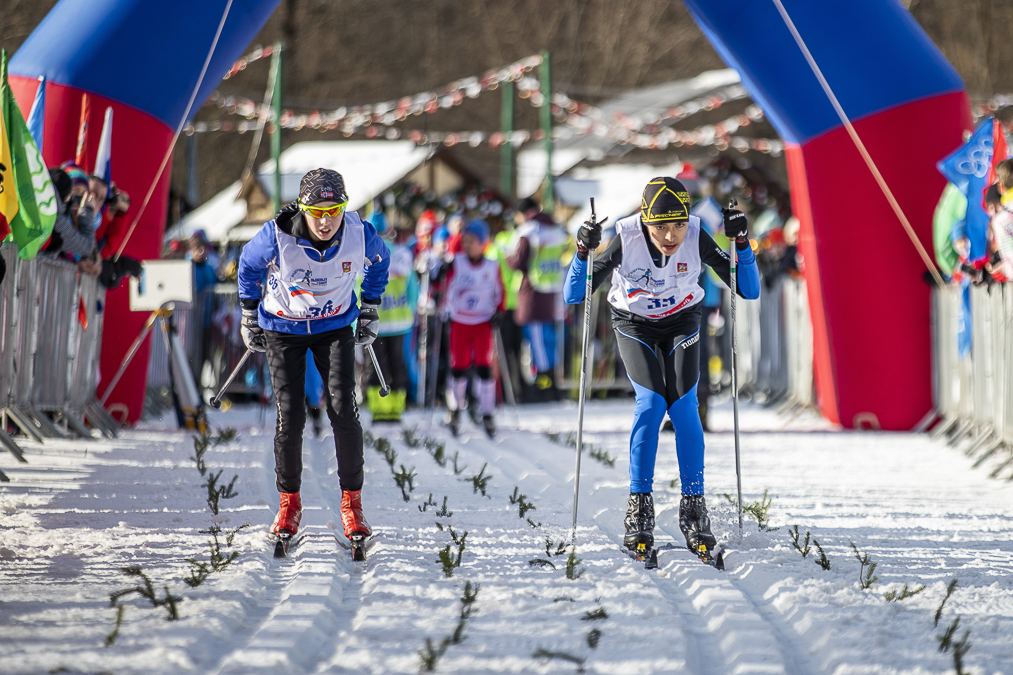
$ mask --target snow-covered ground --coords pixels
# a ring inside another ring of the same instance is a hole
[[[492,442],[469,424],[458,441],[424,415],[410,415],[405,425],[440,441],[459,467],[438,465],[424,447],[409,448],[395,427],[373,427],[396,451],[395,469],[415,469],[414,490],[406,503],[382,454],[367,447],[364,502],[377,535],[367,564],[354,564],[332,535],[340,501],[331,438],[305,441],[303,538],[290,559],[275,560],[265,535],[278,501],[273,482],[273,414],[251,409],[212,414],[213,426],[238,428],[239,440],[207,451],[208,466],[226,482],[236,475],[236,498],[222,501],[221,528],[250,523],[232,542],[239,558],[195,589],[184,583],[193,559],[208,561],[207,528],[213,524],[190,436],[153,423],[112,441],[25,443],[28,465],[0,453],[0,467],[13,481],[0,485],[0,673],[417,673],[427,638],[441,655],[435,671],[466,673],[656,673],[921,674],[954,672],[952,651],[940,654],[938,636],[959,617],[954,642],[970,630],[964,670],[975,675],[1013,674],[1013,485],[988,477],[960,452],[919,435],[839,432],[807,414],[792,421],[756,406],[742,409],[743,498],[753,502],[768,490],[771,532],[748,520],[740,537],[734,509],[722,495],[736,492],[730,408],[713,410],[715,432],[707,435],[707,495],[716,532],[729,548],[725,573],[704,566],[684,550],[665,551],[658,571],[647,571],[619,548],[627,492],[627,455],[631,401],[591,402],[587,414],[587,442],[616,458],[614,467],[583,457],[575,580],[566,575],[568,551],[555,553],[570,532],[574,451],[564,443],[577,418],[572,403],[501,412],[501,434]],[[659,538],[678,538],[678,473],[672,433],[662,437],[655,487]],[[179,595],[178,621],[167,621],[168,610],[135,595],[124,597],[122,623],[115,644],[104,646],[118,616],[109,594],[138,584],[120,569],[137,564],[153,583],[156,599]],[[827,571],[794,549],[789,530],[794,524],[817,539],[831,562]],[[460,566],[446,577],[438,553],[451,542],[450,527],[458,538],[467,532]],[[458,628],[466,582],[479,590],[458,643],[440,644]],[[876,582],[864,590],[851,541],[876,564]],[[905,600],[886,602],[883,594],[904,587],[926,589]],[[933,619],[952,579],[959,580],[936,627]],[[490,478],[483,497],[470,481],[483,467]],[[514,488],[536,507],[520,519]],[[445,496],[452,516],[436,517]],[[553,444],[544,432],[562,433]]]

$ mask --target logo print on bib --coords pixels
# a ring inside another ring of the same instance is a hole
[[[688,272],[688,263],[680,262],[678,263],[677,264],[677,272],[679,273],[683,273]]]
[[[351,262],[343,262],[342,265],[342,272],[345,273],[350,273],[351,271],[352,266]]]

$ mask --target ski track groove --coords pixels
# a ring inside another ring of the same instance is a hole
[[[793,641],[787,640],[786,631],[763,612],[726,572],[715,570],[696,560],[689,551],[676,549],[662,553],[662,560],[683,554],[668,561],[655,574],[641,568],[641,578],[648,578],[671,605],[677,608],[686,638],[687,669],[691,672],[709,675],[732,672],[742,675],[758,674],[810,675],[813,671],[807,665],[797,663]],[[509,441],[500,436],[490,443],[482,439],[476,444],[470,437],[464,441],[468,450],[480,455],[506,477],[530,486],[530,479],[536,475],[544,475],[562,491],[572,480],[572,469],[567,470],[560,454],[558,471],[547,470],[540,462],[530,458],[530,449],[551,442],[545,438],[538,439],[532,432],[512,431]],[[619,510],[600,509],[594,516],[595,526],[621,548],[622,535],[612,523],[618,521]],[[602,488],[596,480],[590,493],[585,486],[595,478],[587,475],[580,492],[585,504],[593,500]],[[510,462],[504,452],[492,453],[490,446],[517,446],[525,450],[511,452]],[[678,544],[683,539],[680,531],[675,537],[665,528],[658,529]],[[630,558],[621,550],[617,553],[629,564],[643,566]],[[533,466],[537,471],[525,471],[525,464]],[[526,462],[517,461],[522,457],[528,457]],[[697,618],[703,625],[694,625]],[[545,483],[542,491],[551,486]]]
[[[265,602],[266,613],[245,643],[225,656],[214,672],[218,675],[235,675],[259,672],[309,673],[315,670],[321,653],[339,625],[340,609],[346,602],[350,585],[354,586],[351,595],[357,598],[361,590],[358,584],[351,584],[352,579],[359,579],[350,560],[342,561],[339,554],[343,553],[330,530],[318,526],[302,527],[301,538],[286,559],[273,559],[273,543],[268,542],[266,555],[270,557],[270,574],[277,577],[279,568],[286,571],[272,585],[272,603]],[[307,448],[310,459],[304,466],[302,492],[307,496],[306,505],[326,504],[332,520],[340,522],[320,480],[319,447]],[[266,494],[275,495],[274,472],[267,468],[273,466],[273,450],[267,449],[263,480],[269,487]],[[322,475],[328,476],[325,464]]]
[[[811,664],[799,663],[793,632],[768,612],[762,611],[746,591],[737,585],[729,573],[711,569],[693,557],[690,551],[675,549],[661,553],[662,564],[658,572],[665,573],[669,579],[643,569],[643,574],[671,604],[677,607],[687,639],[688,671],[708,675],[729,672],[745,675],[753,673],[760,674],[808,675],[812,673]],[[616,512],[601,511],[594,516],[597,527],[621,546],[623,536],[612,523],[618,521]],[[678,543],[682,540],[682,532],[675,528],[676,536],[666,527],[655,528]],[[596,481],[591,493],[581,484],[581,495],[590,499],[602,489]],[[567,476],[567,481],[555,480],[561,486],[572,479],[572,471],[552,474]],[[618,554],[626,557],[630,565],[641,565],[621,550]],[[703,622],[702,626],[694,625],[695,618]],[[594,480],[589,467],[587,479]],[[529,448],[538,446],[532,443],[524,445]],[[659,516],[666,510],[663,503]],[[721,660],[712,657],[721,654]]]

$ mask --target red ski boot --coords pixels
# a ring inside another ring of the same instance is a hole
[[[346,537],[351,539],[353,534],[360,534],[366,537],[371,536],[371,529],[363,514],[361,502],[361,491],[342,491],[341,513],[341,517]]]
[[[280,506],[271,529],[271,534],[277,536],[287,534],[289,538],[293,537],[297,532],[301,517],[301,501],[299,493],[281,493],[280,498]]]

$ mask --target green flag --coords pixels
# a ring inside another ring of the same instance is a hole
[[[2,187],[8,202],[14,207],[5,212],[13,217],[6,218],[11,237],[18,247],[19,258],[27,260],[34,258],[51,235],[57,211],[57,199],[48,171],[24,120],[9,86],[7,76],[7,51],[2,49],[0,56],[0,125],[5,137],[0,140],[0,146],[4,146],[11,165],[4,168]]]
[[[933,237],[936,261],[943,273],[949,276],[959,264],[959,258],[952,244],[951,235],[954,225],[964,220],[967,206],[967,198],[954,184],[948,182],[939,200],[933,216]]]

